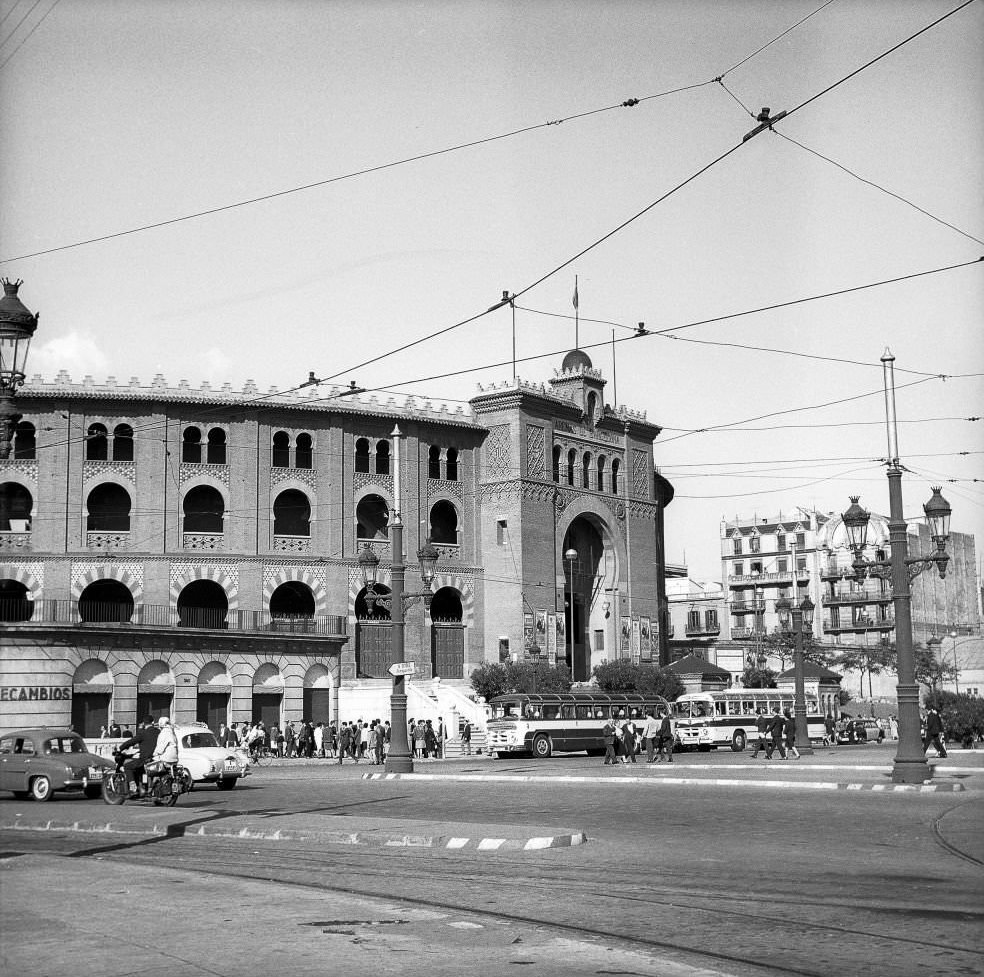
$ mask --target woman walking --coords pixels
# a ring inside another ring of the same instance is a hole
[[[787,752],[795,758],[801,758],[795,743],[796,735],[796,725],[795,720],[791,715],[790,711],[787,707],[784,711],[784,725],[785,743]]]

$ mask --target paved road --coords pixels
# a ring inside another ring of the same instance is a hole
[[[205,906],[258,894],[264,909],[297,898],[289,932],[327,931],[335,955],[356,954],[339,973],[451,974],[478,967],[495,974],[522,963],[532,974],[684,973],[686,965],[750,977],[771,974],[970,974],[982,972],[984,777],[972,771],[974,757],[961,758],[963,793],[899,794],[762,787],[760,774],[742,757],[689,755],[692,765],[746,785],[668,783],[669,770],[605,769],[583,758],[417,765],[428,774],[454,776],[549,774],[548,782],[459,779],[365,781],[363,768],[297,764],[263,768],[229,794],[199,788],[166,817],[191,825],[217,816],[262,825],[333,823],[413,825],[442,822],[558,832],[581,829],[588,844],[542,851],[425,849],[223,838],[99,836],[63,831],[8,831],[0,834],[0,851],[86,855],[69,859],[33,855],[6,860],[1,878],[17,881],[21,906],[38,871],[28,859],[49,858],[48,878],[68,864],[74,881],[119,888],[122,880],[164,879],[150,892],[198,893]],[[44,806],[0,800],[0,824],[43,816],[61,823],[111,814],[138,822],[161,815],[155,809],[59,799]],[[235,928],[237,949],[257,940],[246,961],[260,974],[264,958],[281,972],[302,973],[310,940],[296,963],[267,926],[253,932]],[[831,770],[785,772],[785,782],[841,776],[885,781],[885,773]],[[227,956],[227,961],[210,960],[208,973],[247,974],[242,954]],[[891,756],[870,751],[849,754],[856,767],[886,765]],[[196,961],[181,958],[167,972],[196,974]]]

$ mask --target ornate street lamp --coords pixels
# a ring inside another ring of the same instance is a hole
[[[792,632],[794,639],[794,713],[797,747],[803,755],[812,755],[813,751],[810,742],[805,697],[804,652],[804,632],[812,630],[814,619],[815,605],[807,595],[798,605],[786,597],[779,598],[775,604],[781,630],[787,634]]]
[[[568,566],[568,574],[570,582],[569,593],[569,611],[568,634],[570,669],[573,677],[575,671],[574,650],[574,565],[578,558],[578,553],[576,549],[570,548],[564,552],[564,559]]]
[[[21,280],[13,282],[5,277],[2,281],[4,294],[0,301],[0,459],[7,459],[10,455],[13,438],[22,415],[15,410],[14,401],[17,389],[23,384],[26,376],[26,363],[31,340],[37,327],[39,315],[30,313],[17,296]]]
[[[370,607],[380,604],[391,612],[392,663],[389,670],[394,679],[391,700],[391,747],[384,765],[387,773],[408,773],[413,771],[412,753],[408,742],[406,676],[413,673],[413,663],[405,663],[405,608],[420,598],[428,609],[434,596],[431,587],[435,574],[439,553],[428,537],[417,552],[421,579],[425,590],[407,594],[404,589],[406,567],[403,561],[403,527],[400,511],[400,449],[402,434],[398,426],[393,430],[394,448],[394,506],[390,523],[391,581],[391,596],[380,595],[377,588],[378,557],[367,544],[359,554],[358,561],[366,591],[366,600]]]
[[[931,774],[920,734],[919,688],[916,682],[912,628],[910,582],[921,572],[935,565],[940,578],[944,577],[949,558],[944,549],[949,535],[950,506],[935,486],[931,498],[923,507],[937,551],[927,556],[907,558],[907,524],[904,515],[901,484],[903,468],[899,456],[895,410],[894,357],[887,348],[882,357],[885,396],[888,457],[890,560],[867,560],[863,555],[869,514],[858,504],[858,497],[851,497],[852,504],[842,516],[854,556],[853,566],[856,580],[860,582],[868,575],[891,581],[895,616],[898,682],[897,686],[899,742],[892,775],[895,783],[923,783]]]

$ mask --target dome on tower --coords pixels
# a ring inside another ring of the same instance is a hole
[[[579,349],[574,349],[567,353],[562,363],[562,372],[570,372],[582,369],[592,369],[592,362],[586,353]]]

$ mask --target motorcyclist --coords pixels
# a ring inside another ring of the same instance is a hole
[[[138,755],[127,760],[123,765],[131,795],[139,793],[138,787],[145,764],[153,758],[159,737],[158,728],[152,716],[148,716],[142,722],[136,734],[119,745],[117,749],[120,753],[135,744],[139,749]]]

